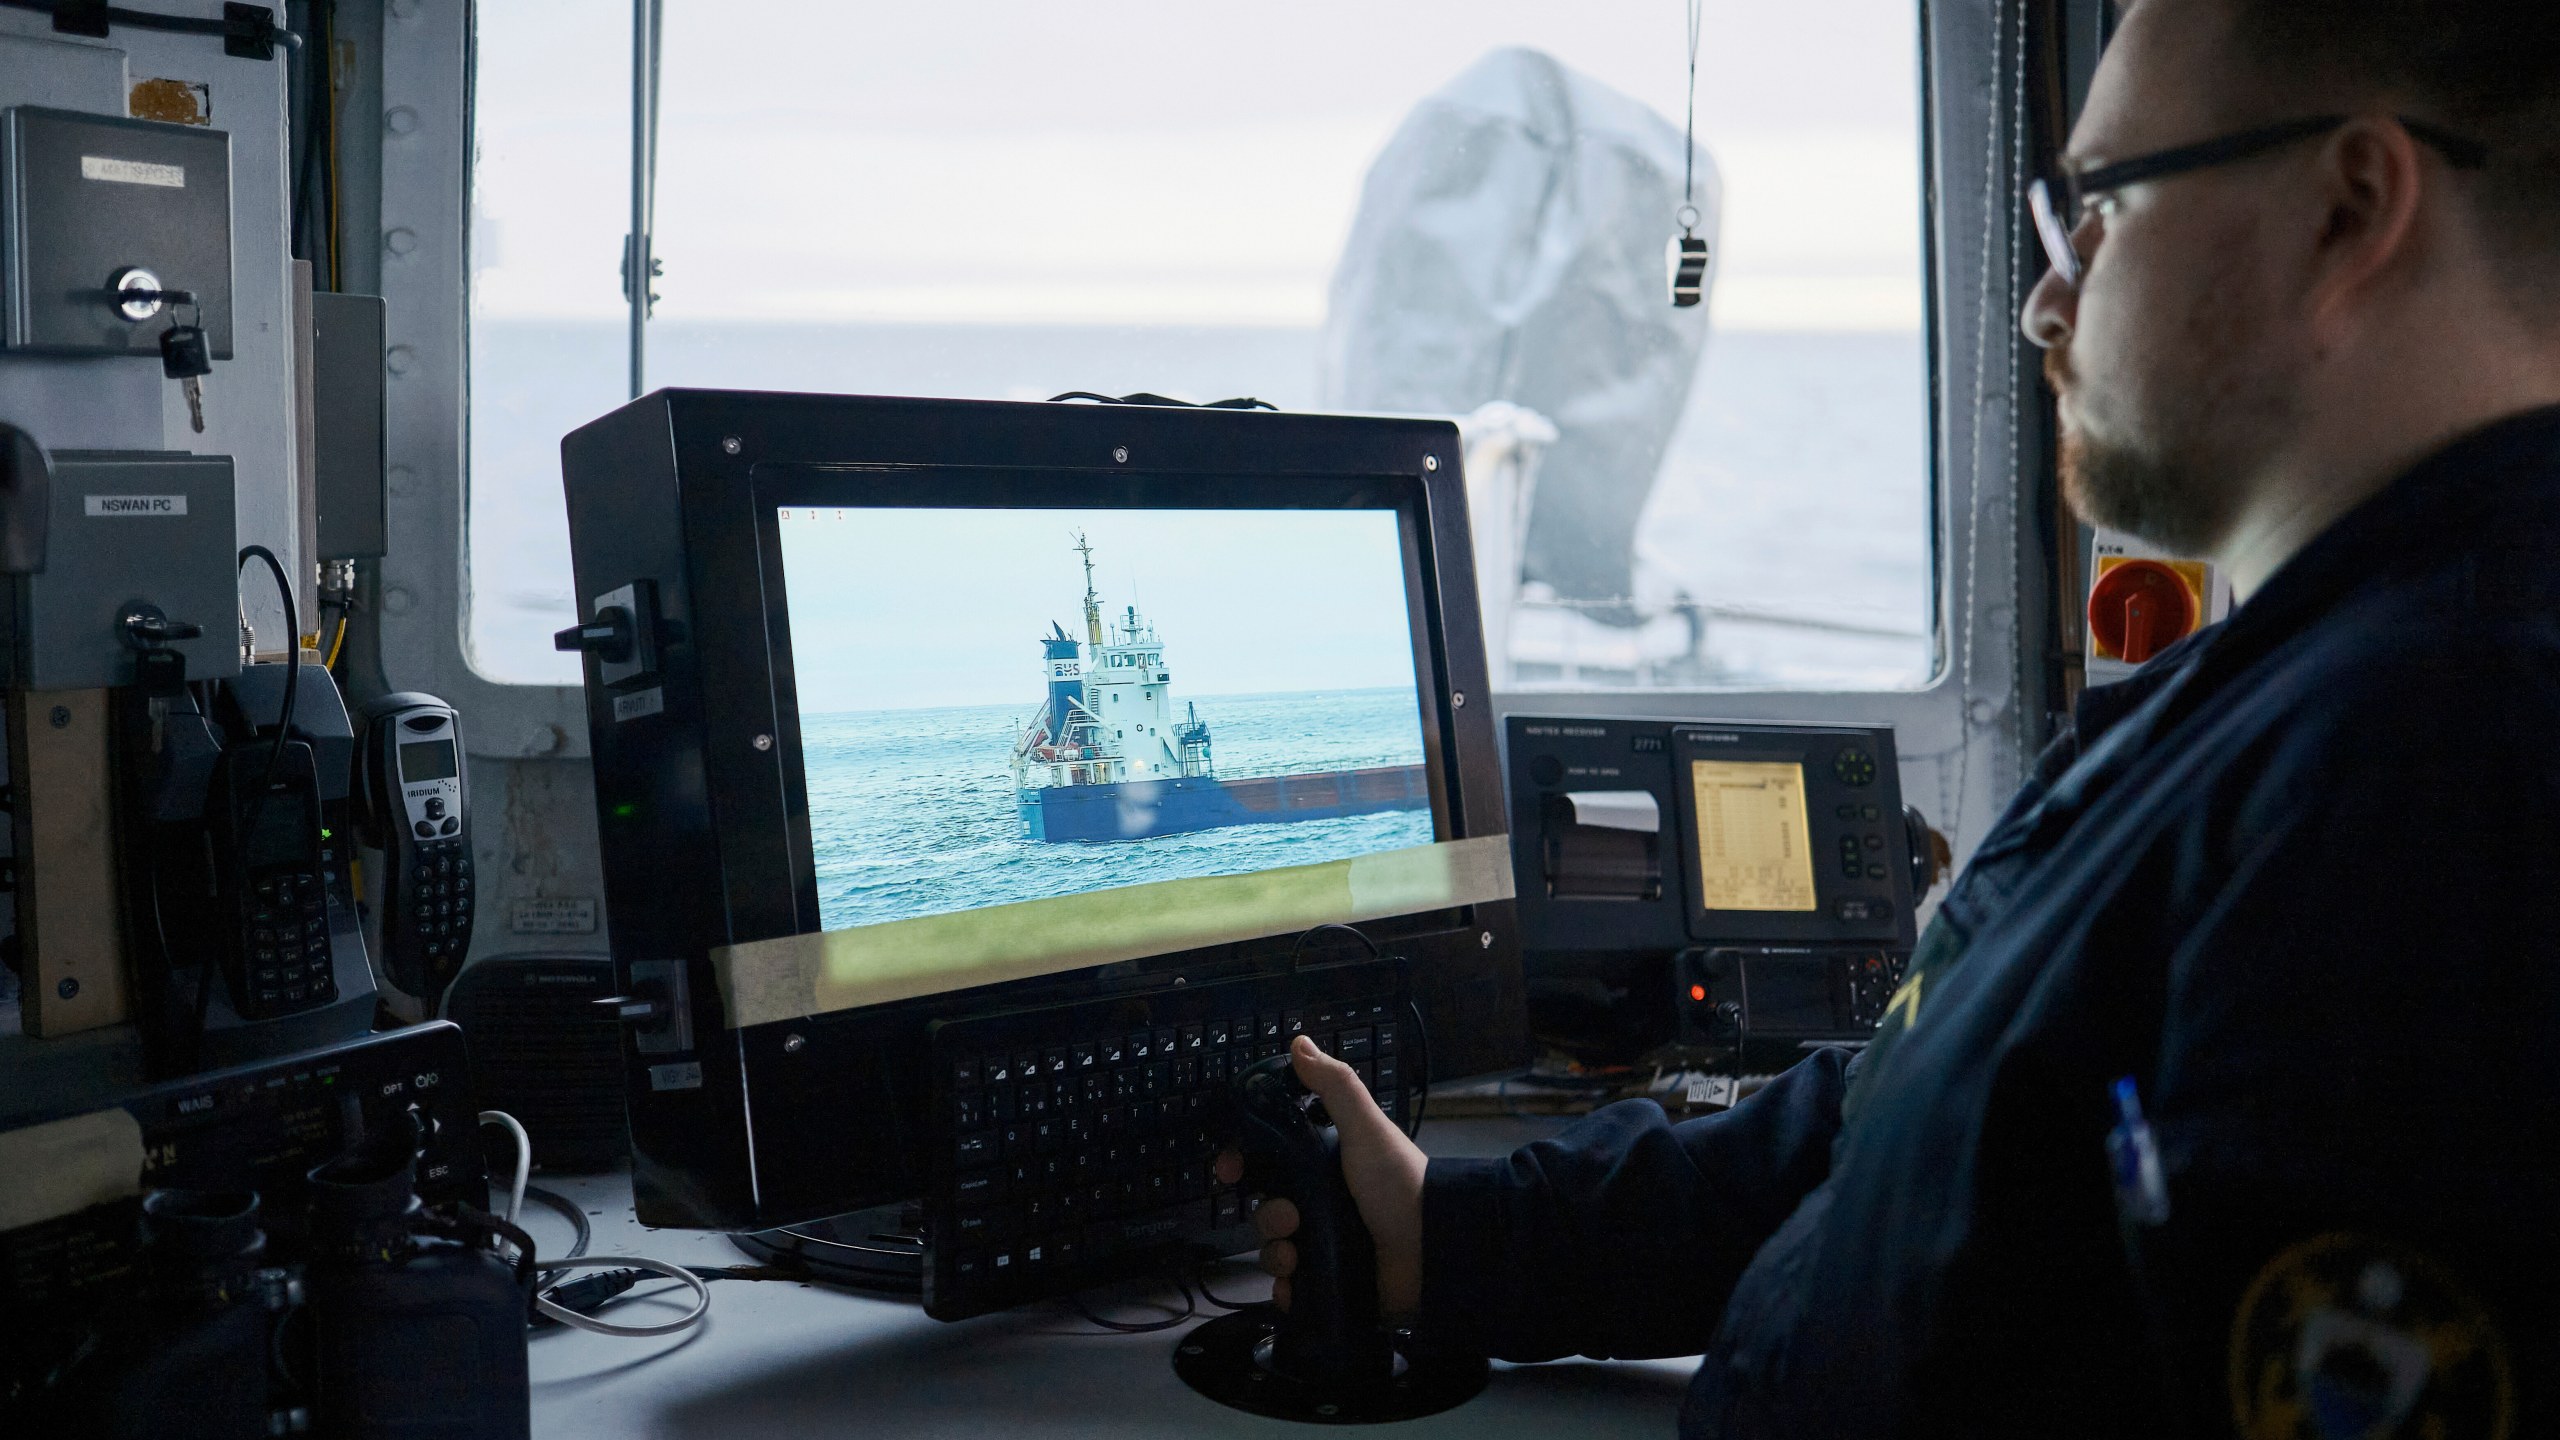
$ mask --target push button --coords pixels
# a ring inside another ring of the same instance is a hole
[[[440,798],[431,797],[425,803],[425,814],[432,819],[440,819],[445,816],[446,808],[444,801]]]

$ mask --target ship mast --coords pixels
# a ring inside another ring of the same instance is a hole
[[[1094,585],[1093,550],[1083,532],[1076,532],[1077,544],[1074,548],[1082,554],[1087,584],[1084,600],[1084,614],[1089,645],[1097,652],[1104,645],[1098,598]]]

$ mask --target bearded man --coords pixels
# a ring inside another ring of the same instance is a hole
[[[2549,0],[2135,0],[2104,58],[2060,169],[2029,196],[2051,263],[2022,317],[2059,398],[2064,493],[2085,518],[2223,567],[2240,602],[2232,617],[2168,649],[2123,684],[2093,689],[1942,903],[1885,1025],[1860,1055],[1817,1053],[1728,1113],[1675,1125],[1644,1101],[1613,1106],[1504,1160],[1427,1160],[1369,1105],[1350,1071],[1300,1040],[1296,1066],[1340,1123],[1346,1173],[1377,1243],[1383,1304],[1429,1333],[1509,1359],[1706,1354],[1681,1419],[1684,1436],[2493,1437],[2560,1434],[2560,726],[2560,7]],[[1259,1212],[1283,1300],[1298,1216],[1277,1200]]]

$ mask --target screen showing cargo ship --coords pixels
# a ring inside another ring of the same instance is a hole
[[[1393,509],[1245,510],[785,508],[777,513],[820,922],[828,932],[1124,890],[1160,912],[1167,896],[1156,882],[1259,875],[1433,845],[1435,833],[1399,518]],[[1093,903],[1012,911],[1022,923],[1098,924],[1111,918]]]
[[[1803,770],[1797,763],[1695,760],[1691,767],[1703,904],[1709,911],[1810,912],[1817,909]]]

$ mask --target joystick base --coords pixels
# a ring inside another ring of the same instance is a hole
[[[1315,1386],[1269,1368],[1270,1342],[1283,1320],[1282,1312],[1269,1305],[1257,1305],[1213,1319],[1189,1332],[1176,1348],[1173,1364],[1178,1376],[1203,1395],[1229,1407],[1273,1418],[1319,1424],[1385,1423],[1413,1419],[1451,1409],[1478,1394],[1488,1383],[1489,1367],[1481,1358],[1399,1353],[1395,1375],[1372,1385]]]

